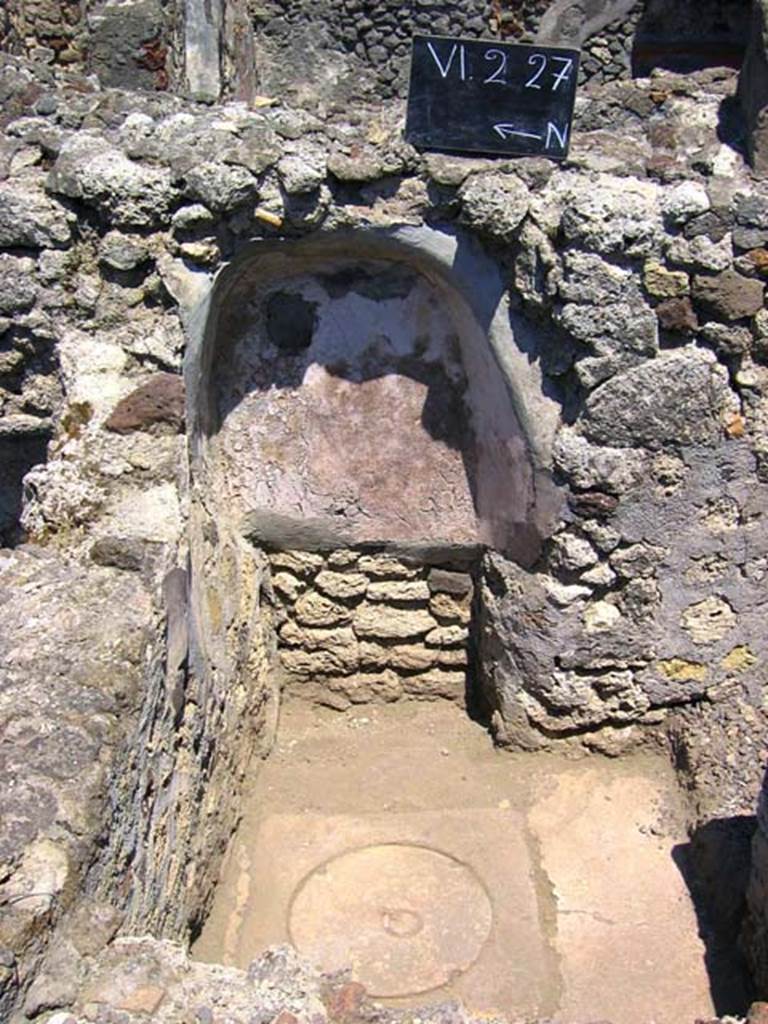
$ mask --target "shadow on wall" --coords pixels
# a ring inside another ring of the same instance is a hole
[[[537,518],[537,474],[530,441],[518,415],[522,401],[488,336],[494,319],[510,321],[498,272],[472,262],[460,244],[454,247],[452,268],[473,284],[468,299],[416,254],[383,238],[327,237],[310,241],[257,246],[252,260],[244,260],[214,298],[205,342],[191,372],[193,447],[206,469],[209,490],[231,519],[248,525],[244,532],[266,546],[291,546],[273,532],[298,521],[317,525],[315,545],[328,548],[358,545],[492,547],[530,564],[537,557],[541,533]],[[533,364],[529,339],[516,350],[525,375]],[[515,338],[506,338],[510,359]],[[536,410],[522,409],[533,420]]]
[[[23,478],[32,467],[46,461],[47,455],[48,436],[47,432],[38,436],[0,438],[0,546],[5,545],[11,546],[19,540],[21,531],[19,524],[22,506],[23,490]]]
[[[747,42],[751,4],[742,0],[647,0],[642,17],[636,29],[632,58],[632,68],[634,77],[646,77],[656,68],[681,73],[687,73],[709,67],[726,67],[739,68],[742,63]]]
[[[673,851],[673,858],[689,889],[696,912],[700,934],[706,949],[705,960],[713,1002],[718,1016],[744,1017],[756,995],[748,967],[739,945],[739,939],[746,910],[746,892],[750,874],[751,858],[751,844],[756,825],[756,817],[744,815],[708,821],[694,830],[688,843],[676,846]]]

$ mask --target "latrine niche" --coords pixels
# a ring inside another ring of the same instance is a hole
[[[217,294],[198,378],[196,468],[208,511],[268,555],[280,651],[286,687],[305,697],[342,708],[356,702],[407,696],[464,699],[477,561],[483,548],[511,549],[526,542],[534,495],[533,473],[510,391],[483,329],[458,289],[401,245],[358,245],[331,239],[324,244],[287,243],[260,250]]]

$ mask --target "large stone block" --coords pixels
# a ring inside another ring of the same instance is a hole
[[[462,216],[464,220],[478,230],[491,236],[508,241],[513,239],[528,210],[530,195],[524,183],[517,178],[508,175],[502,176],[491,172],[472,175],[462,187],[460,192],[462,205]]]
[[[281,654],[281,660],[284,668],[292,675],[310,679],[318,675],[334,675],[354,671],[358,665],[358,660],[356,647],[339,647],[332,650],[323,650],[307,651],[296,649],[284,650]]]
[[[652,354],[658,349],[657,322],[653,310],[642,302],[632,304],[619,304],[592,306],[569,304],[563,308],[561,320],[562,324],[573,337],[589,347],[598,355],[608,355],[626,350],[643,354]]]
[[[84,133],[72,137],[64,143],[47,180],[47,190],[75,199],[95,208],[117,225],[129,227],[148,227],[167,218],[173,195],[170,171],[163,167],[150,167],[129,159],[123,152],[96,135]]]
[[[223,21],[223,6],[221,0],[188,0],[185,4],[185,66],[188,91],[192,98],[204,102],[215,102],[219,97],[222,85],[220,64],[221,32]]]
[[[157,0],[109,0],[89,15],[90,41],[89,68],[97,74],[101,85],[131,89],[142,88],[146,89],[165,88],[168,83],[166,63],[168,43],[164,38],[164,18],[163,5]]]
[[[587,401],[584,418],[584,434],[601,445],[656,447],[671,443],[713,443],[721,432],[721,417],[731,402],[726,369],[718,365],[711,354],[697,349],[688,349],[649,361],[613,378],[598,388]]]
[[[430,590],[426,581],[422,580],[403,581],[399,580],[380,580],[372,583],[368,586],[367,595],[370,600],[379,602],[406,603],[416,601],[428,601],[430,594]]]
[[[710,315],[730,322],[751,317],[763,308],[764,294],[764,285],[758,280],[746,277],[733,270],[727,270],[714,277],[702,276],[694,278],[693,292],[695,300]]]
[[[295,607],[296,617],[300,624],[312,627],[330,627],[349,622],[351,617],[350,609],[331,600],[314,591],[310,591],[298,599]]]
[[[25,258],[17,258],[3,254],[0,258],[0,314],[12,315],[28,310],[34,305],[37,292],[33,277],[34,265],[32,260]]]
[[[22,247],[46,248],[67,245],[71,236],[67,211],[55,201],[19,183],[5,181],[0,184],[0,245],[11,248]]]
[[[325,650],[334,650],[347,647],[356,647],[356,638],[350,627],[341,627],[333,629],[309,628],[302,627],[291,621],[287,621],[279,630],[280,641],[289,646],[300,646],[310,651]]]
[[[466,673],[462,671],[434,669],[426,672],[404,677],[402,683],[405,694],[414,698],[423,700],[446,699],[461,702],[465,699],[466,683]]]
[[[370,668],[381,669],[386,667],[408,671],[420,671],[431,668],[436,662],[438,658],[438,651],[434,648],[428,648],[418,643],[388,647],[370,642],[362,642],[360,646],[360,663],[363,668]]]
[[[427,610],[420,609],[416,610],[394,608],[383,605],[371,605],[365,604],[354,612],[353,627],[358,635],[362,637],[389,639],[403,639],[425,635],[438,624]]]
[[[362,597],[368,588],[369,584],[368,578],[360,573],[346,573],[323,570],[317,576],[315,584],[320,592],[333,599],[346,600]]]

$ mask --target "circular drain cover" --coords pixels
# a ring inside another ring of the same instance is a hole
[[[437,987],[473,964],[490,932],[493,912],[487,893],[472,869],[450,856],[420,846],[384,844],[347,852],[313,870],[296,888],[289,914],[289,929],[294,945],[325,972],[351,966],[355,977],[373,997],[411,996]]]

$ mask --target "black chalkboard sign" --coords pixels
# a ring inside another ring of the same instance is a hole
[[[548,157],[560,160],[567,156],[577,81],[580,51],[571,49],[427,36],[414,36],[405,138],[420,148]]]

